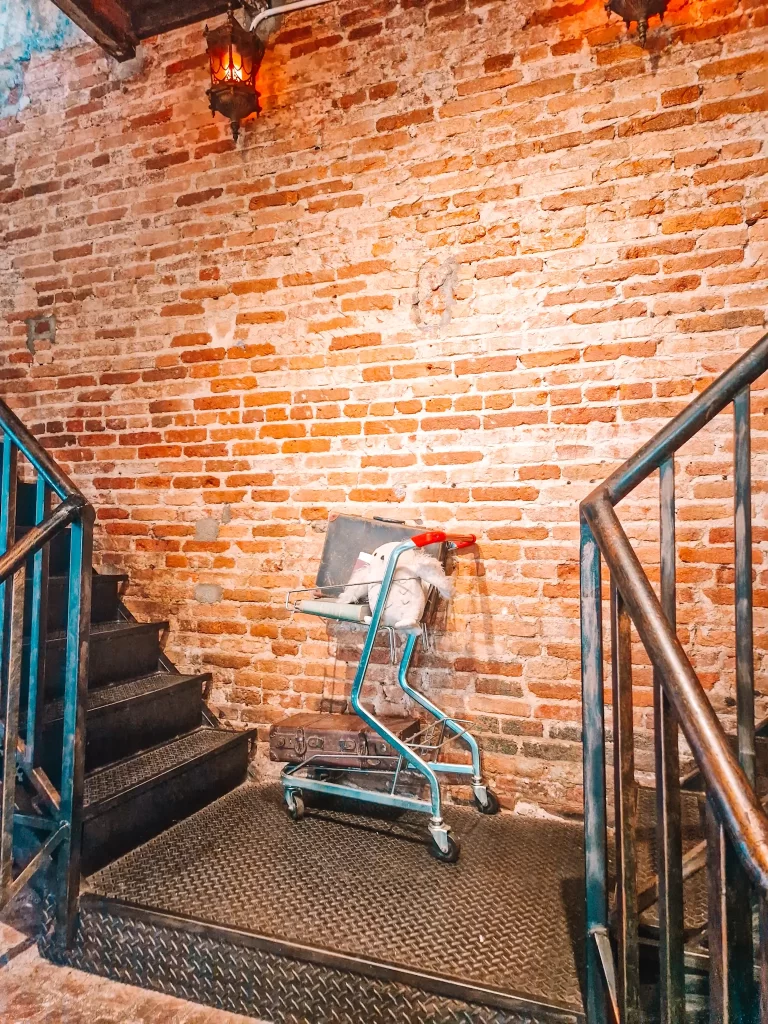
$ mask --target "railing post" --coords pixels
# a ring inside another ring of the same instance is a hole
[[[768,898],[762,891],[758,896],[759,936],[759,948],[760,952],[759,965],[759,1015],[757,1019],[761,1022],[768,1021]]]
[[[654,729],[656,796],[656,841],[658,882],[660,1017],[661,1024],[677,1024],[684,1020],[685,1003],[683,885],[679,748],[678,743],[678,723],[664,690],[659,672],[654,669]],[[660,467],[660,583],[661,605],[671,627],[676,626],[675,466],[673,456]]]
[[[621,595],[612,583],[611,594],[612,692],[616,870],[617,972],[619,1006],[622,1024],[638,1024],[640,1011],[639,992],[639,947],[637,899],[636,828],[636,793],[634,762],[634,729],[631,654],[631,623]]]
[[[85,704],[87,692],[92,573],[93,509],[87,504],[71,526],[71,541],[65,670],[61,796],[61,820],[69,825],[68,833],[58,850],[56,860],[57,893],[56,938],[58,944],[65,945],[71,941],[79,894],[81,827],[84,771],[85,723]]]
[[[753,644],[752,541],[751,473],[750,390],[748,386],[737,395],[733,402],[734,420],[734,514],[736,681],[738,746],[740,763],[751,784],[755,785],[755,710]]]
[[[705,824],[708,847],[708,916],[710,1021],[714,1024],[749,1024],[755,1020],[755,990],[753,966],[752,919],[749,881],[738,859],[732,842],[720,820],[710,796],[706,805]]]
[[[47,635],[49,557],[49,545],[45,544],[33,557],[29,629],[29,668],[25,758],[26,768],[33,769],[39,762],[39,738],[41,729],[40,710],[44,696],[45,654]],[[36,486],[35,524],[41,525],[50,513],[50,492],[43,474],[38,472]]]
[[[18,449],[8,435],[4,435],[2,446],[2,464],[0,468],[0,541],[1,553],[9,552],[15,541],[16,505],[18,460]],[[0,583],[0,609],[2,636],[0,646],[0,678],[4,687],[7,676],[8,642],[10,623],[5,583]]]
[[[582,517],[580,524],[580,594],[584,807],[586,910],[586,1014],[588,1024],[607,1024],[606,985],[596,936],[608,931],[606,794],[601,579],[600,554],[596,541],[586,520]]]
[[[8,633],[7,672],[4,691],[3,714],[4,721],[3,746],[2,792],[0,800],[0,907],[4,906],[8,898],[13,878],[13,831],[16,789],[17,747],[19,732],[19,717],[24,606],[25,571],[23,566],[14,575],[11,582],[6,621],[9,625]]]
[[[734,559],[735,569],[734,592],[736,667],[737,728],[739,760],[750,783],[754,788],[756,781],[754,658],[753,647],[753,588],[751,470],[751,391],[748,385],[733,400],[734,428]],[[758,934],[759,962],[758,1020],[768,1020],[768,910],[765,893],[757,893],[759,925]],[[741,887],[739,912],[751,915],[751,901],[749,889],[744,881]],[[752,937],[750,933],[749,951],[752,956]],[[739,865],[735,864],[733,869],[743,874]]]

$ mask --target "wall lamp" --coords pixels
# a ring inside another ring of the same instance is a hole
[[[649,18],[655,15],[663,16],[667,8],[668,0],[608,0],[606,7],[607,11],[618,15],[624,19],[628,30],[632,22],[637,22],[640,45],[645,48]]]
[[[207,92],[212,113],[220,113],[229,119],[233,137],[237,141],[242,120],[261,110],[256,83],[257,76],[265,51],[265,42],[260,27],[268,20],[281,15],[331,2],[331,0],[295,0],[293,2],[277,6],[259,8],[247,3],[243,5],[249,26],[245,27],[234,16],[234,3],[230,3],[226,22],[211,31],[206,24],[204,32],[207,45],[211,84]]]

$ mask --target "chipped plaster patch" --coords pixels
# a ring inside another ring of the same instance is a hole
[[[220,525],[217,519],[210,517],[206,517],[198,520],[195,524],[195,541],[211,542],[217,540],[219,535]]]
[[[25,319],[27,330],[27,347],[31,354],[38,354],[42,351],[47,351],[56,339],[56,316],[52,314],[45,316],[30,317]]]
[[[418,271],[416,293],[414,300],[414,314],[416,322],[424,326],[438,326],[447,324],[451,318],[451,310],[457,298],[458,274],[456,261],[452,258],[443,261],[438,257],[434,257],[425,263]]]
[[[34,54],[48,52],[79,44],[87,38],[78,27],[48,0],[0,0],[0,117],[15,116],[28,105],[29,100],[24,94],[24,74],[26,65]]]
[[[214,604],[220,602],[223,596],[223,590],[221,586],[216,584],[198,584],[195,589],[195,599],[202,604]]]

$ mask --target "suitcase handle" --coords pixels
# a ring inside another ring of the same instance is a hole
[[[476,536],[471,534],[465,535],[461,535],[447,534],[442,531],[429,531],[411,538],[412,543],[419,548],[438,543],[450,542],[457,549],[468,547],[476,543]]]

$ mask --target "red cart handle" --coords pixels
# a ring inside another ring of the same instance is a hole
[[[458,549],[472,546],[476,541],[475,535],[459,535],[447,534],[441,531],[429,531],[411,538],[414,545],[419,548],[425,547],[437,543],[450,542]]]

